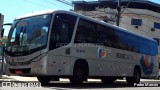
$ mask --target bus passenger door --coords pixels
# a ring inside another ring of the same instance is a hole
[[[69,74],[70,66],[70,48],[72,48],[68,45],[71,41],[72,36],[73,32],[77,17],[69,14],[68,14],[59,13],[55,14],[53,23],[50,36],[49,49],[50,52],[49,63],[53,63],[53,68],[48,71],[52,71],[50,72],[53,73],[57,75],[65,75]]]

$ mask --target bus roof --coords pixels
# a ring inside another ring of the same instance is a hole
[[[42,10],[44,11],[39,11],[26,14],[20,16],[15,19],[20,19],[34,16],[40,15],[53,13],[55,10]]]
[[[110,23],[103,22],[99,20],[94,19],[80,14],[74,12],[62,10],[42,10],[44,11],[40,11],[27,14],[17,17],[16,19],[20,19],[30,17],[39,15],[50,14],[54,12],[71,13],[70,14],[74,15],[78,15],[80,17],[88,20],[92,20],[94,22],[100,23],[100,24],[114,28],[116,28],[116,29],[130,34],[138,36],[144,38],[157,42],[152,38],[150,38],[143,35],[141,35],[132,31],[130,31],[124,28],[109,24]]]
[[[77,13],[69,11],[63,10],[56,10],[50,9],[52,10],[47,10],[37,11],[35,12],[22,15],[14,19],[20,19],[30,17],[39,15],[50,14],[56,12],[69,13],[73,15],[79,15]]]

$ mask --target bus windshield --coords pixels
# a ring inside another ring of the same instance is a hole
[[[25,18],[16,20],[13,22],[13,26],[10,31],[8,39],[8,42],[6,46],[6,50],[10,52],[17,52],[30,51],[31,49],[35,49],[41,47],[41,48],[46,47],[47,43],[47,38],[50,24],[52,16],[53,15],[39,15],[41,16],[37,16]]]

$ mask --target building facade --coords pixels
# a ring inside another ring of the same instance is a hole
[[[146,0],[121,0],[121,15],[120,22],[119,26],[131,31],[138,33],[145,36],[155,39],[158,43],[159,47],[159,53],[160,51],[160,12],[160,4],[154,3],[150,1]],[[74,11],[81,14],[97,19],[105,21],[106,23],[110,23],[111,24],[116,25],[117,16],[118,12],[117,13],[118,0],[100,0],[96,1],[89,2],[81,1],[77,1],[73,2],[74,6]]]

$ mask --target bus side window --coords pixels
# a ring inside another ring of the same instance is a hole
[[[76,43],[86,43],[86,41],[87,43],[85,34],[84,30],[87,30],[81,26],[79,26],[77,31],[76,34],[77,32],[75,40]]]
[[[139,37],[129,34],[127,35],[128,39],[128,42],[127,40],[128,44],[128,49],[129,51],[140,52],[140,46],[139,41]]]
[[[147,54],[149,55],[149,41],[143,38],[141,38],[140,41],[140,53]]]
[[[105,46],[112,47],[113,47],[114,41],[114,30],[111,28],[106,26],[98,25],[97,28],[98,33],[97,31],[98,35],[97,34],[98,39],[98,43]]]
[[[154,55],[158,54],[158,43],[151,41],[149,41],[149,51],[150,55],[154,56]]]
[[[53,24],[50,37],[50,50],[66,45],[69,43],[70,43],[72,36],[76,21],[77,17],[75,16],[74,16],[67,14],[63,14],[59,13],[61,14],[56,14],[54,18]]]
[[[96,37],[96,33],[95,29],[96,31],[95,25],[96,24],[92,22],[87,20],[81,19],[80,18],[79,23],[77,29],[76,36],[75,37],[75,41],[73,42],[78,43],[96,43],[97,39]]]
[[[59,21],[58,21],[56,25],[56,28],[57,26],[55,33],[56,31],[56,41],[58,41],[62,43],[69,43],[69,25],[67,21],[61,21],[63,20]]]
[[[120,49],[127,50],[128,49],[127,44],[128,44],[126,36],[128,35],[124,32],[117,30],[115,30],[115,38],[116,42],[115,43],[115,47]]]

